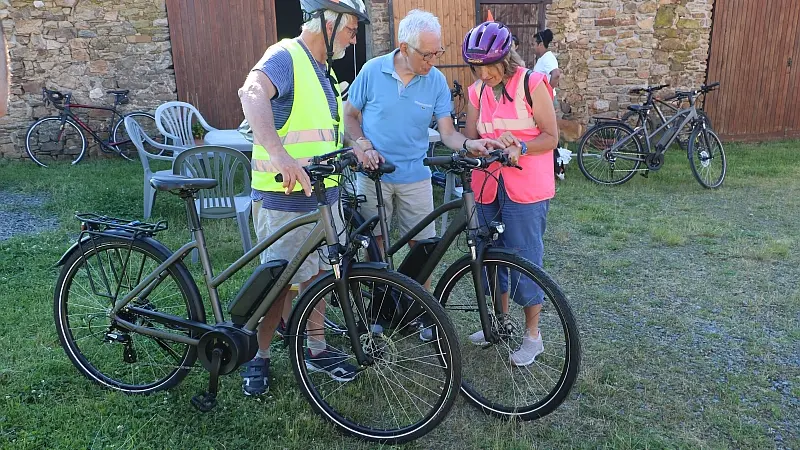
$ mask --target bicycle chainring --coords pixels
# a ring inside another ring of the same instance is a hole
[[[657,171],[661,168],[664,162],[664,157],[663,153],[649,153],[645,158],[645,162],[649,170]]]

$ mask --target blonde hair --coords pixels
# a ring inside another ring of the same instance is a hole
[[[525,63],[517,51],[512,48],[509,52],[502,60],[489,65],[496,66],[501,66],[503,74],[504,81],[510,78],[515,74],[519,67],[525,67]],[[475,65],[469,65],[474,75],[476,74]]]

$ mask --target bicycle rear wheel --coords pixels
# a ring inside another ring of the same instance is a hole
[[[577,378],[580,363],[581,351],[578,329],[566,297],[559,287],[542,269],[520,256],[489,248],[483,258],[484,290],[493,328],[502,336],[497,344],[482,343],[476,333],[482,330],[469,256],[464,257],[454,263],[441,278],[435,290],[435,296],[439,298],[455,327],[462,350],[462,392],[468,401],[490,415],[509,419],[534,420],[553,412],[567,397]],[[522,307],[513,300],[528,296],[537,287],[545,294],[537,320],[544,348],[530,363],[512,361],[511,355],[518,350],[525,334],[525,313]],[[495,296],[506,305],[502,315],[494,312],[493,300]]]
[[[40,119],[30,126],[26,134],[25,146],[27,155],[37,164],[46,168],[51,162],[68,161],[74,165],[81,161],[87,148],[86,138],[81,129],[71,119],[66,118],[62,125],[62,118],[58,116],[48,116]]]
[[[303,294],[293,312],[289,330],[291,364],[299,386],[314,410],[331,422],[344,433],[366,440],[387,443],[404,443],[423,436],[443,420],[458,395],[461,378],[460,366],[461,356],[452,325],[441,307],[427,291],[409,278],[398,273],[366,268],[354,268],[349,275],[351,298],[344,300],[354,307],[362,348],[374,361],[348,377],[352,381],[338,382],[307,359],[310,351],[306,335],[324,335],[330,358],[358,367],[349,338],[315,321],[313,313],[317,304],[327,304],[325,318],[340,324],[346,323],[340,306],[344,302],[335,291],[334,276],[330,274],[316,282]],[[429,343],[420,343],[415,318],[424,314],[430,321],[428,326],[433,330],[434,340]],[[402,311],[393,307],[399,297],[409,307]]]
[[[168,257],[168,250],[141,240],[132,241],[121,237],[100,236],[82,243],[85,254],[76,250],[63,265],[54,293],[54,316],[57,334],[64,350],[79,372],[94,382],[106,387],[128,393],[150,393],[170,388],[182,380],[196,360],[196,348],[190,345],[129,331],[107,315],[114,302],[126,294]],[[136,298],[129,306],[180,316],[189,320],[205,322],[205,316],[199,293],[186,268],[182,265],[171,267],[163,272],[156,285],[145,298]],[[189,332],[153,323],[147,318],[128,310],[119,312],[119,317],[136,325],[189,336]]]
[[[688,156],[693,175],[700,184],[706,188],[716,188],[722,185],[727,171],[727,162],[723,146],[717,135],[710,129],[697,126],[692,132],[689,139],[688,148]]]
[[[143,112],[133,112],[125,115],[114,125],[112,133],[112,143],[121,157],[132,161],[138,157],[136,148],[128,135],[124,125],[125,118],[132,116],[149,138],[158,143],[164,143],[164,139],[157,127],[154,116],[151,114]],[[165,150],[154,147],[146,142],[143,142],[144,148],[146,152],[156,155],[162,155]]]
[[[633,130],[621,123],[615,122],[603,122],[589,130],[583,137],[578,148],[578,165],[582,173],[590,180],[598,184],[611,185],[621,184],[631,179],[639,168],[644,158],[639,137],[634,135],[623,144],[618,145],[622,140],[634,134]]]

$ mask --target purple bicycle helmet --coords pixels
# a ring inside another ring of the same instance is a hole
[[[462,46],[462,56],[465,62],[472,65],[486,65],[495,63],[503,59],[510,52],[512,41],[512,33],[503,23],[488,21],[478,25],[468,32],[465,37]]]

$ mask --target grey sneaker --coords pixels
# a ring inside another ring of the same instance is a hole
[[[543,352],[543,343],[540,331],[535,339],[530,337],[527,331],[526,332],[523,341],[519,349],[510,355],[511,363],[516,366],[521,367],[532,364],[537,356]]]
[[[427,327],[421,328],[421,330],[419,334],[419,337],[422,342],[427,342],[425,343],[431,342],[434,340],[433,331],[433,327],[432,325]]]
[[[258,396],[266,394],[269,390],[270,359],[256,357],[242,366],[241,375],[243,378],[243,382],[242,386],[244,395],[249,396]]]
[[[479,346],[483,346],[488,345],[488,343],[485,339],[485,338],[484,334],[482,330],[479,330],[469,336],[469,339],[472,344]]]

